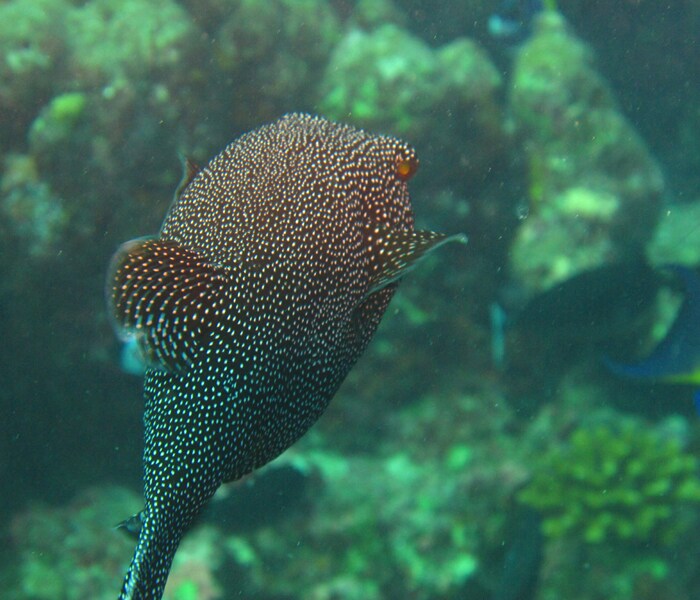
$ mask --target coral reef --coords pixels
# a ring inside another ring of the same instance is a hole
[[[693,454],[697,444],[697,430],[681,416],[667,417],[655,425],[610,408],[608,391],[588,371],[562,382],[554,403],[543,407],[528,427],[519,443],[519,451],[526,449],[528,463],[532,468],[531,480],[516,493],[516,500],[541,512],[546,540],[537,594],[537,600],[615,598],[621,600],[693,598],[697,590],[694,581],[697,571],[694,559],[682,551],[694,539],[700,512],[698,503],[697,460]],[[639,393],[636,389],[635,400],[639,402]]]
[[[99,88],[104,96],[109,97],[150,78],[153,83],[171,86],[170,92],[177,92],[177,85],[183,83],[188,74],[181,66],[191,61],[193,49],[198,43],[197,31],[179,4],[170,0],[156,0],[150,3],[139,0],[90,0],[76,7],[68,16],[68,25],[71,31],[70,40],[71,53],[69,67],[72,77],[84,89]]]
[[[644,1],[608,3],[597,3],[593,9],[587,0],[568,0],[558,3],[581,37],[591,45],[597,57],[598,70],[611,84],[622,109],[648,144],[659,161],[663,163],[664,173],[673,193],[694,196],[700,184],[700,153],[698,149],[698,86],[691,84],[700,78],[700,64],[697,60],[697,48],[700,41],[700,12],[697,0],[683,0],[667,5]]]
[[[16,588],[7,590],[7,598],[61,599],[70,600],[112,598],[132,542],[127,537],[116,531],[106,535],[114,524],[138,510],[139,502],[136,496],[122,489],[113,487],[85,491],[66,506],[57,508],[35,506],[14,517],[10,526],[13,548],[18,563],[16,567]]]
[[[579,429],[572,434],[569,447],[563,450],[557,448],[544,458],[532,480],[518,495],[522,502],[541,511],[544,515],[543,530],[549,537],[580,536],[590,544],[627,542],[672,543],[684,527],[683,508],[700,504],[700,482],[698,478],[698,463],[694,456],[684,453],[677,441],[661,439],[659,435],[637,423],[624,422],[614,429],[602,426]]]
[[[322,84],[320,107],[325,114],[334,119],[349,119],[360,126],[379,131],[388,131],[410,140],[419,147],[432,144],[440,147],[441,166],[432,176],[454,181],[457,174],[463,179],[482,177],[488,163],[502,150],[505,143],[500,110],[496,102],[496,93],[501,83],[499,74],[484,51],[474,41],[464,38],[457,39],[438,49],[434,49],[394,24],[387,24],[368,32],[358,29],[350,30],[336,47],[327,67]]]
[[[67,52],[65,14],[68,7],[63,0],[39,0],[29,3],[19,0],[14,0],[0,4],[0,22],[7,24],[0,36],[0,53],[4,59],[0,62],[0,149],[5,150],[13,140],[22,139],[25,129],[43,100],[61,80],[64,57]]]
[[[297,110],[310,109],[316,99],[316,87],[331,52],[341,35],[339,22],[329,3],[315,0],[275,0],[263,3],[253,0],[240,0],[234,2],[215,35],[214,54],[217,66],[230,85],[225,87],[229,92],[228,109],[237,125],[245,129],[275,118],[292,107]]]
[[[223,540],[221,534],[211,526],[196,527],[186,538],[174,559],[171,571],[164,593],[164,600],[216,600],[224,597],[222,587],[215,575],[216,571],[221,567],[224,553],[222,548]]]
[[[89,191],[110,182],[113,197],[133,198],[135,188],[158,185],[169,178],[177,178],[177,150],[188,127],[188,113],[199,100],[203,75],[199,64],[203,55],[201,37],[183,9],[172,0],[114,2],[110,0],[92,0],[66,10],[64,18],[72,34],[66,38],[67,49],[64,64],[64,80],[53,86],[45,104],[36,116],[28,132],[30,151],[37,161],[42,175],[61,196],[81,206],[72,212],[74,229],[89,230],[97,222],[104,220],[103,196]],[[82,177],[71,177],[70,172],[79,168]],[[163,154],[153,152],[152,148],[160,148]]]
[[[510,106],[516,127],[523,138],[529,169],[529,216],[520,226],[513,244],[511,268],[514,276],[532,291],[541,291],[579,272],[614,261],[640,256],[656,221],[663,184],[660,171],[644,144],[617,107],[609,88],[592,67],[589,49],[572,34],[563,18],[557,12],[547,11],[539,15],[533,36],[518,52],[510,88]]]
[[[134,544],[110,527],[142,506],[140,497],[116,487],[78,491],[100,478],[139,486],[141,383],[119,371],[118,352],[103,306],[104,270],[117,243],[156,228],[179,180],[178,153],[203,162],[240,133],[291,110],[306,110],[400,137],[417,147],[422,165],[411,192],[429,229],[468,232],[469,246],[406,277],[376,340],[313,434],[280,462],[305,471],[309,489],[293,502],[285,485],[259,496],[254,516],[231,513],[191,530],[177,556],[165,596],[171,600],[210,600],[235,596],[284,599],[492,597],[502,586],[504,556],[525,503],[541,512],[546,539],[536,600],[652,600],[700,598],[693,548],[698,540],[697,427],[690,418],[689,391],[620,383],[599,368],[600,346],[590,330],[618,336],[601,316],[629,304],[606,302],[587,313],[579,293],[546,305],[525,333],[530,342],[507,344],[502,365],[491,364],[490,344],[511,325],[507,301],[505,330],[498,332],[488,318],[495,300],[529,298],[591,268],[643,255],[654,265],[700,263],[700,211],[697,200],[700,116],[697,80],[698,1],[597,3],[578,0],[557,3],[573,26],[552,10],[534,19],[528,40],[507,46],[489,37],[486,22],[499,3],[485,0],[431,4],[415,0],[270,0],[7,0],[0,4],[0,349],[4,435],[0,437],[0,472],[14,487],[1,497],[8,516],[0,576],[7,599],[113,598]],[[650,422],[673,411],[684,413],[682,437],[666,421]],[[659,297],[659,313],[670,319],[679,298]],[[35,499],[59,501],[78,492],[73,500],[53,509]],[[660,209],[660,196],[679,195]],[[630,285],[618,295],[636,300]]]
[[[0,190],[0,229],[3,233],[3,243],[17,243],[26,248],[31,257],[38,258],[49,252],[55,252],[56,242],[62,237],[68,218],[64,203],[50,188],[46,182],[39,179],[35,162],[31,156],[14,154],[5,155]]]
[[[447,594],[457,589],[477,572],[478,562],[476,555],[478,536],[466,517],[455,523],[451,518],[455,483],[444,479],[429,465],[414,462],[406,456],[398,455],[381,459],[335,456],[323,453],[310,453],[297,459],[306,468],[321,475],[324,484],[319,491],[312,519],[294,531],[287,531],[291,543],[280,543],[284,536],[265,528],[237,541],[234,558],[245,569],[248,595],[255,596],[271,592],[279,596],[290,590],[295,590],[295,595],[316,598],[333,598],[341,589],[347,598],[383,598],[393,588],[393,594],[409,593],[417,598],[427,598],[436,593]],[[279,564],[274,582],[267,577],[268,564]],[[402,491],[408,484],[417,492],[409,496]],[[241,545],[249,551],[242,555]]]
[[[234,595],[278,599],[291,597],[328,598],[452,597],[473,586],[495,588],[499,575],[482,564],[482,556],[498,555],[508,520],[493,512],[493,502],[504,505],[526,476],[526,470],[508,455],[512,442],[503,432],[511,418],[505,405],[484,413],[477,397],[466,396],[441,399],[443,410],[436,410],[435,398],[427,397],[386,425],[394,438],[402,440],[405,451],[397,451],[385,439],[374,454],[342,454],[328,451],[324,433],[314,433],[301,447],[286,454],[273,468],[286,464],[306,473],[309,487],[295,509],[287,479],[278,480],[279,489],[266,489],[258,499],[253,495],[248,510],[233,502],[247,484],[240,483],[225,491],[228,497],[213,500],[219,516],[209,524],[206,518],[187,535],[176,557],[166,590],[165,600],[211,600]],[[132,544],[121,531],[105,536],[112,525],[140,508],[139,497],[118,488],[107,487],[83,493],[61,508],[31,507],[12,519],[13,562],[8,568],[17,575],[9,590],[9,598],[112,598]],[[445,439],[422,452],[420,442],[442,430]],[[270,492],[283,498],[277,509],[268,507]],[[231,521],[229,534],[221,528],[222,513]],[[235,505],[239,510],[226,514]]]
[[[282,459],[309,473],[313,482],[309,494],[310,505],[303,515],[293,515],[274,528],[265,525],[253,531],[229,537],[226,547],[240,574],[236,579],[243,595],[281,598],[290,593],[295,597],[324,598],[453,597],[479,580],[483,586],[493,586],[493,574],[482,568],[480,556],[499,547],[504,525],[502,518],[490,519],[490,504],[484,502],[485,495],[505,501],[524,477],[521,467],[509,459],[501,430],[509,418],[506,410],[497,410],[490,414],[480,414],[477,398],[466,396],[440,400],[445,411],[437,410],[435,400],[427,397],[387,426],[402,442],[403,451],[379,450],[372,454],[339,454],[327,451],[324,436],[314,431],[299,448],[292,449]],[[422,453],[419,440],[433,439],[437,430],[442,430],[444,441]],[[489,469],[477,466],[488,452],[478,443],[489,438],[493,451]],[[271,564],[276,566],[274,581],[267,576]]]
[[[2,577],[10,582],[2,596],[12,600],[57,600],[112,599],[123,575],[125,563],[132,550],[133,542],[127,535],[115,528],[114,524],[140,509],[140,500],[135,494],[115,486],[85,490],[64,506],[54,508],[41,505],[32,506],[13,518],[10,526],[13,560]],[[208,526],[195,529],[188,537],[174,561],[164,600],[215,600],[221,597],[221,589],[213,574],[221,563],[222,543],[220,534]]]
[[[661,216],[653,237],[648,243],[646,254],[650,263],[658,267],[673,263],[691,266],[700,265],[700,202],[696,200],[692,202],[678,203],[668,206]]]

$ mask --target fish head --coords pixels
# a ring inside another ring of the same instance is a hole
[[[363,199],[363,206],[366,217],[366,226],[371,229],[381,227],[389,229],[406,230],[412,228],[414,223],[413,211],[407,183],[417,171],[419,163],[415,150],[405,142],[394,138],[379,136],[372,139],[373,152],[368,152],[368,160],[373,161],[368,170],[369,174],[366,178],[367,184]]]

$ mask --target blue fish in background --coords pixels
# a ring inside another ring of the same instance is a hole
[[[172,561],[182,536],[220,485],[238,479],[274,459],[296,441],[317,420],[372,337],[402,276],[429,252],[448,241],[466,238],[415,230],[407,183],[419,165],[413,149],[400,141],[304,114],[290,114],[233,142],[200,171],[191,170],[177,194],[158,236],[126,242],[113,259],[107,280],[108,303],[117,331],[124,341],[133,340],[146,365],[145,386],[144,510],[120,526],[139,537],[119,600],[160,600]]]
[[[555,9],[555,2],[545,2],[541,0],[501,0],[496,11],[489,17],[487,26],[489,34],[493,38],[508,44],[517,44],[523,41],[530,35],[532,19],[544,9]]]
[[[649,356],[637,363],[625,364],[605,358],[604,363],[615,374],[633,379],[658,381],[670,383],[690,384],[700,387],[700,276],[692,269],[678,265],[668,265],[663,270],[672,274],[683,286],[684,298],[676,317],[662,341],[656,346]],[[700,390],[695,395],[696,408],[700,411]]]

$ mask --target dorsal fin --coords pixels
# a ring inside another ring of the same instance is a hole
[[[449,242],[457,242],[466,243],[467,237],[463,234],[447,235],[430,231],[397,231],[386,228],[378,231],[378,237],[376,241],[377,252],[375,253],[376,267],[367,295],[377,292],[400,278],[413,268],[428,254],[437,248]]]
[[[218,316],[222,288],[226,281],[226,269],[208,263],[197,252],[184,248],[173,242],[157,239],[140,239],[125,243],[115,254],[108,272],[107,288],[108,300],[118,334],[125,340],[135,338],[146,362],[150,367],[181,371],[189,366],[197,352],[207,340]]]
[[[182,168],[182,176],[174,194],[174,200],[178,199],[190,183],[200,171],[199,165],[192,159],[186,156],[181,156]]]

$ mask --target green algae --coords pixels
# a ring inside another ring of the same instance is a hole
[[[399,135],[424,135],[428,126],[426,117],[446,104],[458,107],[482,106],[493,103],[492,95],[500,83],[500,77],[484,52],[473,41],[461,38],[435,51],[422,41],[394,24],[387,24],[369,32],[358,29],[350,30],[337,46],[327,68],[322,87],[321,110],[330,117],[341,119],[349,116],[354,122],[369,128],[389,129]]]
[[[616,428],[601,426],[582,428],[573,433],[568,448],[552,450],[538,467],[532,480],[519,494],[520,501],[542,512],[544,533],[550,537],[579,536],[589,544],[646,542],[658,544],[672,544],[682,529],[683,520],[680,516],[685,508],[700,505],[700,483],[698,479],[698,460],[684,452],[677,441],[661,439],[659,435],[636,424],[625,423]]]
[[[664,182],[660,169],[644,144],[620,110],[608,85],[595,69],[591,49],[575,36],[562,16],[555,11],[545,11],[535,20],[533,35],[517,52],[509,94],[509,104],[515,126],[522,138],[528,167],[529,215],[517,231],[512,247],[512,267],[514,273],[530,291],[543,291],[573,275],[615,260],[629,260],[642,254],[657,219]]]

